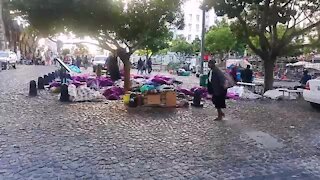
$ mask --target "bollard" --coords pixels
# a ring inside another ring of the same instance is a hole
[[[51,73],[48,74],[49,80],[50,83],[54,81],[54,79],[55,79],[53,74]]]
[[[29,96],[37,96],[37,88],[36,81],[32,80],[34,81],[30,81]]]
[[[49,85],[49,77],[46,75],[44,75],[44,85]]]
[[[60,101],[63,102],[69,102],[69,101],[68,86],[65,84],[64,83],[61,87]]]
[[[67,73],[65,72],[63,72],[60,76],[62,83],[67,83]]]
[[[47,74],[48,80],[48,84],[50,84],[52,82],[50,73]]]
[[[45,89],[44,84],[44,79],[41,77],[39,77],[38,80],[38,89],[42,90]]]
[[[56,78],[56,76],[55,72],[53,72],[51,73],[55,81]]]
[[[54,73],[55,74],[55,78],[59,78],[60,73],[59,72],[57,69]]]
[[[72,79],[71,75],[68,73],[67,75],[66,73],[66,78],[70,80]]]
[[[196,90],[194,93],[193,103],[191,104],[192,106],[202,108],[203,106],[203,104],[201,104],[202,94],[200,91]]]

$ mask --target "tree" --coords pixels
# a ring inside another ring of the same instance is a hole
[[[24,56],[31,55],[33,59],[34,58],[36,50],[37,50],[38,44],[40,37],[40,33],[36,29],[31,26],[27,26],[23,31],[20,36],[20,40],[19,40],[23,47],[24,48],[20,47],[22,49]]]
[[[179,53],[179,54],[183,56],[192,55],[193,53],[193,46],[189,43],[186,41],[181,39],[178,39],[173,41],[172,42],[170,47],[170,51],[173,52]]]
[[[215,27],[214,27],[208,32],[207,33],[205,37],[206,41],[206,46],[209,52],[217,54],[219,54],[220,61],[221,60],[223,60],[223,56],[225,53],[229,53],[232,49],[233,50],[237,42],[237,40],[230,28],[227,24],[221,24]]]
[[[281,56],[286,55],[289,50],[299,49],[305,47],[319,45],[319,40],[314,43],[305,42],[300,44],[298,43],[290,43],[300,37],[305,35],[316,29],[320,24],[319,13],[320,15],[320,1],[310,0],[303,0],[299,1],[291,0],[229,0],[206,0],[205,4],[208,8],[213,7],[219,17],[227,15],[230,18],[235,18],[239,35],[243,37],[250,49],[262,59],[264,63],[265,75],[264,79],[265,90],[273,89],[274,73],[274,66],[278,57]],[[283,35],[279,37],[278,26],[281,25],[285,28]],[[258,37],[258,45],[254,45],[251,37]]]
[[[41,32],[50,35],[60,32],[66,31],[71,31],[79,35],[85,34],[95,38],[99,42],[99,46],[112,52],[121,59],[124,64],[125,72],[125,90],[129,90],[130,86],[130,64],[129,57],[138,49],[144,48],[144,44],[152,38],[157,38],[162,35],[162,31],[167,31],[169,24],[181,25],[180,0],[147,0],[149,1],[133,0],[128,1],[120,0],[83,0],[79,1],[69,0],[12,0],[14,7],[25,15],[29,22]]]
[[[147,60],[148,59],[153,55],[156,54],[160,51],[169,47],[169,42],[172,38],[172,33],[168,31],[170,30],[166,30],[162,32],[161,36],[160,33],[157,38],[151,37],[146,37],[147,40],[142,44],[141,43],[141,47],[145,47],[144,48],[137,51],[137,54],[141,56],[145,55]]]
[[[4,50],[6,47],[6,37],[5,32],[6,32],[3,15],[4,15],[4,9],[5,1],[7,0],[0,0],[0,50]]]
[[[82,56],[90,54],[89,53],[89,49],[86,45],[82,44],[76,44],[76,48],[74,54],[78,56]]]
[[[71,50],[70,52],[70,49],[63,49],[62,51],[62,55],[65,56],[69,54],[70,54]]]
[[[201,50],[201,40],[198,38],[196,38],[192,43],[192,47],[193,51],[195,54],[199,54]]]

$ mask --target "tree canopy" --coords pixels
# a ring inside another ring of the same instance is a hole
[[[289,50],[298,49],[305,47],[311,47],[319,44],[319,40],[313,41],[305,41],[302,43],[292,43],[292,41],[296,41],[299,37],[304,36],[317,29],[320,25],[320,1],[312,0],[303,0],[299,1],[291,0],[227,0],[205,0],[205,6],[214,8],[218,16],[227,16],[231,19],[236,19],[235,24],[237,30],[238,36],[242,36],[247,44],[254,53],[261,57],[264,62],[265,76],[265,90],[273,89],[273,70],[277,57],[285,55]],[[255,46],[251,37],[258,37],[258,46]],[[284,27],[284,31],[282,36],[278,30],[279,26],[280,25]],[[319,39],[319,34],[314,38]]]
[[[163,32],[167,32],[170,25],[181,26],[183,19],[180,10],[180,0],[132,0],[128,1],[120,0],[46,0],[11,0],[13,8],[21,12],[29,22],[43,34],[48,35],[53,35],[58,32],[71,31],[78,35],[88,35],[98,40],[100,46],[115,53],[125,63],[125,89],[128,90],[129,88],[130,66],[129,59],[131,55],[135,50],[145,48],[148,43],[153,40],[163,36]]]
[[[170,47],[170,51],[173,52],[180,53],[180,55],[184,56],[188,55],[192,55],[194,53],[192,44],[191,44],[184,40],[180,39],[175,39],[177,40],[173,40]]]
[[[206,46],[209,52],[213,53],[222,54],[230,52],[235,46],[237,42],[237,40],[230,28],[227,24],[221,24],[217,26],[212,28],[211,29],[209,32],[208,31],[205,38]]]

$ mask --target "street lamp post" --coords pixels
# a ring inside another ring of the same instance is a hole
[[[206,8],[204,7],[202,7],[202,27],[201,42],[201,52],[200,67],[200,74],[202,75],[204,72],[204,65],[205,49],[205,31],[206,33],[205,24],[205,20]]]

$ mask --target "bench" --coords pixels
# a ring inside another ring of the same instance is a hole
[[[248,83],[242,82],[237,82],[237,85],[246,87],[250,87],[248,88],[250,89],[255,93],[257,93],[256,91],[256,87],[263,87],[263,85],[261,84]],[[260,91],[258,93],[261,94],[262,94],[263,88],[258,90]]]
[[[303,91],[302,89],[294,90],[292,90],[281,88],[279,89],[278,90],[283,93],[283,97],[285,97],[285,92],[288,93],[289,97],[290,100],[290,98],[292,93],[295,93],[299,95],[300,97],[302,95]]]

